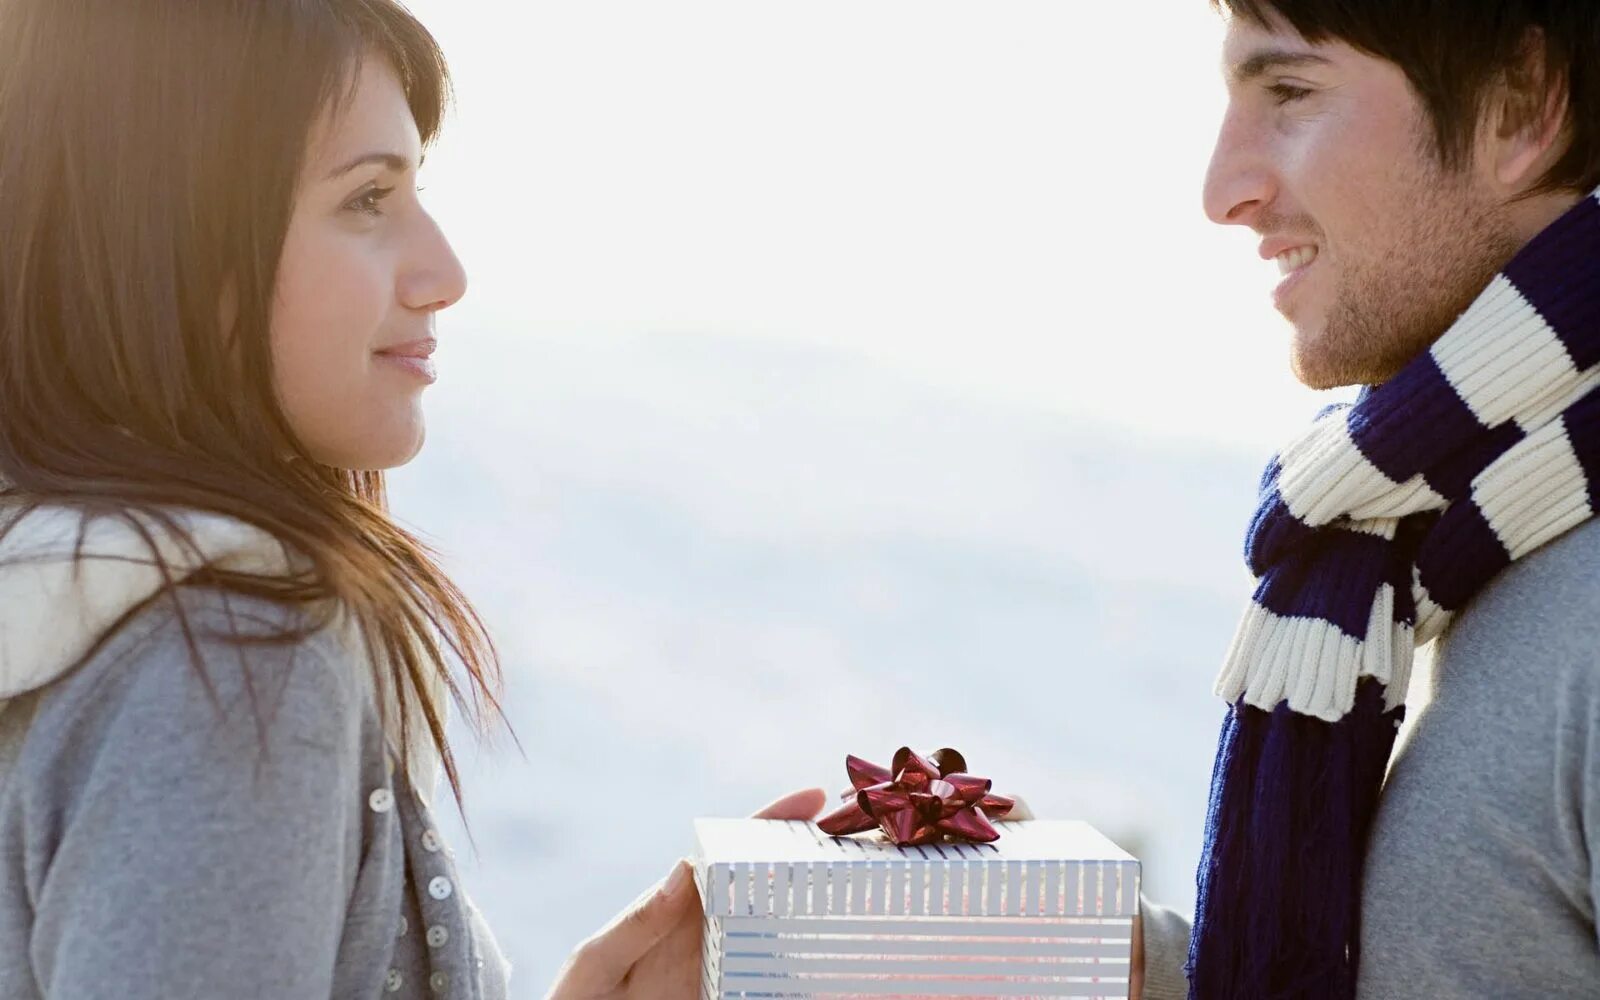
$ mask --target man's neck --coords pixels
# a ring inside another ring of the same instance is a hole
[[[1513,202],[1506,207],[1519,247],[1524,246],[1568,211],[1584,197],[1589,196],[1587,192],[1581,194],[1566,189],[1537,195]]]
[[[1506,206],[1518,252],[1538,235],[1564,215],[1584,198],[1594,196],[1588,193],[1581,194],[1570,190],[1561,190],[1521,199]],[[1382,382],[1362,384],[1359,399],[1382,386]],[[1447,332],[1441,329],[1440,336]]]

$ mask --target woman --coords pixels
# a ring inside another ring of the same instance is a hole
[[[0,997],[27,998],[507,996],[508,971],[489,929],[468,899],[431,816],[432,789],[441,766],[460,807],[462,788],[444,733],[446,698],[470,693],[479,734],[500,714],[495,650],[480,620],[425,547],[388,517],[382,472],[412,459],[425,439],[420,396],[432,381],[433,317],[466,291],[461,266],[416,195],[416,167],[438,128],[448,88],[444,61],[427,31],[389,0],[0,0],[0,670]],[[695,893],[682,870],[576,952],[552,996],[692,996],[699,972]],[[813,816],[820,792],[781,801],[770,815]]]

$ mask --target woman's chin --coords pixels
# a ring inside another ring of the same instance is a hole
[[[420,453],[426,438],[426,426],[419,414],[416,420],[406,422],[403,426],[385,429],[384,433],[367,435],[357,439],[344,438],[332,440],[324,439],[320,446],[308,449],[319,463],[327,466],[355,471],[382,471],[406,465]]]

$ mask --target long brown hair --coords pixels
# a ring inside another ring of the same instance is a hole
[[[375,682],[420,707],[458,805],[465,801],[439,705],[427,697],[428,681],[442,676],[455,701],[466,708],[448,653],[466,669],[475,732],[490,735],[486,701],[500,720],[500,672],[493,641],[470,603],[439,566],[435,552],[388,516],[384,474],[318,465],[291,432],[274,390],[269,324],[279,260],[313,125],[349,98],[362,59],[385,58],[398,75],[425,146],[436,136],[450,95],[446,65],[433,37],[394,0],[0,0],[0,498],[23,509],[62,503],[92,517],[153,518],[192,547],[174,508],[226,514],[257,526],[311,560],[308,572],[269,577],[205,568],[168,586],[201,586],[269,598],[308,610],[309,626],[273,637],[294,642],[332,620],[334,605],[351,611],[371,649]],[[226,336],[218,314],[226,287],[238,318]],[[404,748],[409,711],[398,720]]]

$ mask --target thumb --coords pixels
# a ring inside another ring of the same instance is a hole
[[[638,961],[685,920],[698,917],[690,902],[698,900],[688,862],[680,861],[664,881],[643,895],[604,928],[578,948],[562,978],[562,986],[578,995],[609,989],[622,981]]]

